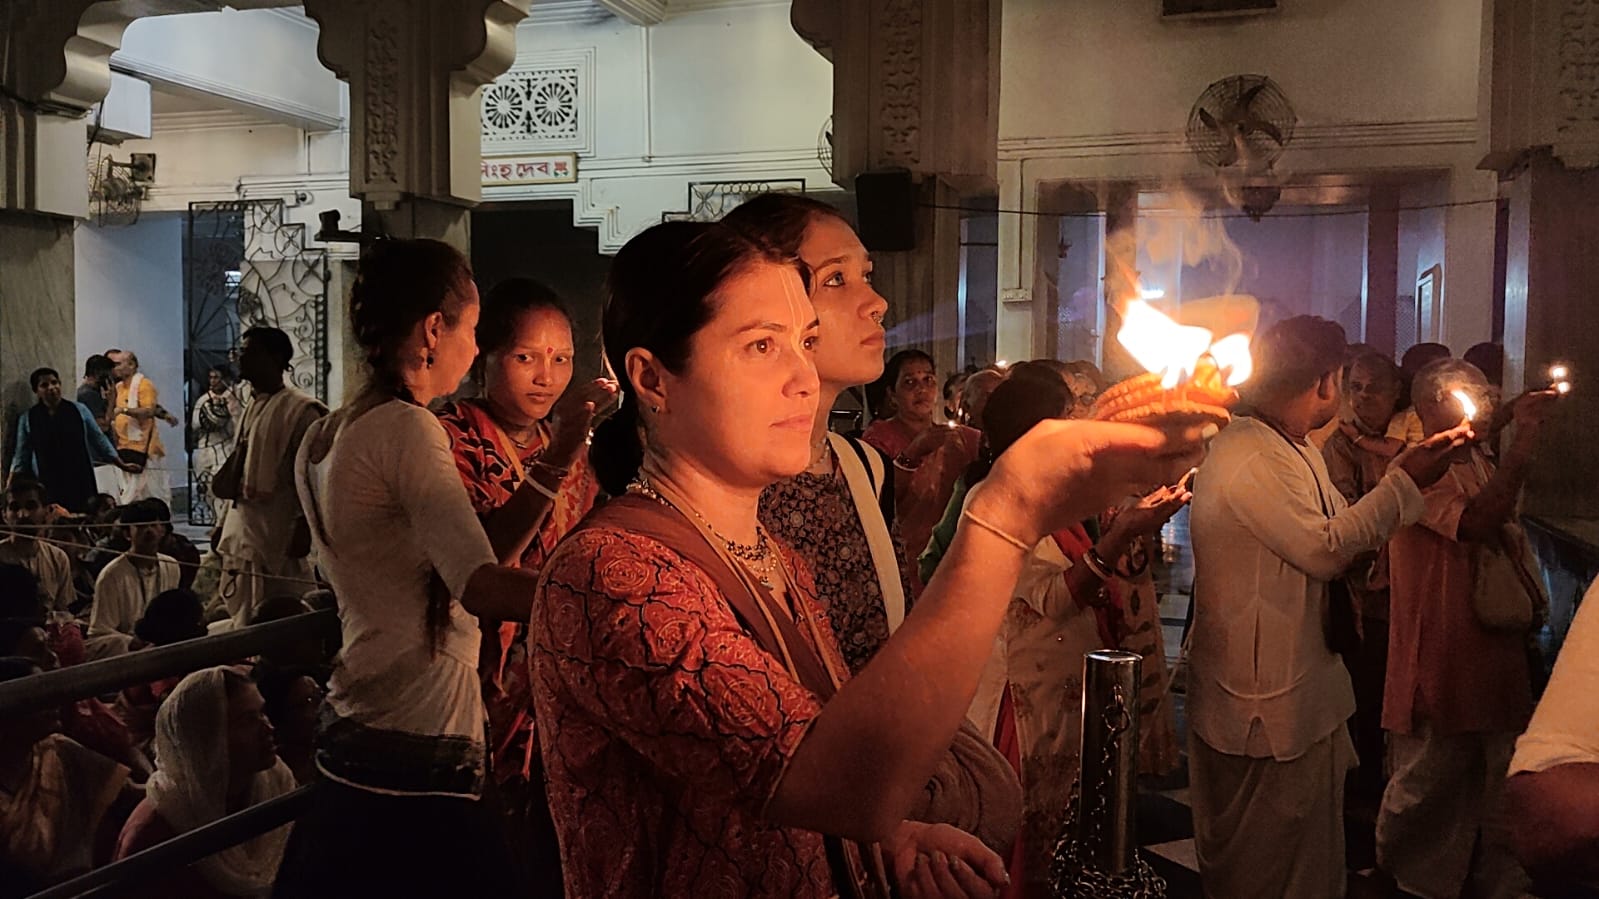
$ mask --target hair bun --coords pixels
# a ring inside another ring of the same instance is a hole
[[[617,412],[600,423],[594,430],[589,451],[590,463],[603,490],[610,496],[619,496],[626,492],[627,486],[637,477],[643,461],[644,452],[639,433],[639,421],[636,397],[625,395],[621,406]]]

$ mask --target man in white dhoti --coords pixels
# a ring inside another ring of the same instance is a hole
[[[1329,582],[1342,577],[1359,555],[1377,549],[1397,529],[1418,519],[1424,509],[1418,484],[1431,484],[1444,473],[1451,447],[1463,439],[1462,431],[1450,431],[1400,455],[1387,475],[1362,499],[1350,507],[1330,480],[1321,454],[1306,440],[1309,432],[1331,420],[1340,407],[1341,366],[1347,346],[1340,325],[1304,315],[1278,324],[1255,342],[1256,372],[1249,385],[1252,413],[1221,431],[1196,478],[1191,521],[1196,567],[1189,695],[1191,791],[1198,861],[1205,894],[1214,899],[1320,899],[1344,896],[1346,880],[1342,810],[1344,779],[1356,758],[1346,724],[1355,707],[1350,678],[1329,643]]]
[[[164,447],[157,429],[160,420],[175,428],[180,421],[160,405],[158,392],[154,384],[140,372],[138,357],[132,351],[116,351],[112,359],[114,366],[113,374],[117,380],[114,405],[110,411],[114,444],[120,457],[132,470],[118,471],[118,505],[127,505],[145,498],[157,498],[170,505],[169,475],[164,466]]]
[[[309,425],[328,413],[324,404],[285,383],[284,376],[294,352],[288,334],[276,328],[256,327],[244,333],[239,361],[242,377],[252,385],[253,395],[240,423],[233,455],[212,480],[213,493],[233,501],[223,520],[216,550],[222,565],[219,589],[234,628],[249,625],[260,605],[277,594],[301,595],[314,587],[309,562],[310,537],[294,484],[293,461]]]

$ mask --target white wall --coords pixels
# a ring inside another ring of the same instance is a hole
[[[78,225],[74,235],[75,262],[77,371],[62,378],[75,386],[81,379],[83,361],[90,355],[114,348],[134,351],[140,359],[141,371],[157,386],[162,405],[184,420],[183,374],[185,327],[183,292],[183,217],[176,214],[147,214],[134,225],[102,227],[85,222]],[[173,471],[173,486],[182,483],[178,474],[184,469],[184,432],[161,424],[159,432],[168,453],[167,468]]]
[[[1097,135],[1181,131],[1193,103],[1208,83],[1232,74],[1265,73],[1282,86],[1305,126],[1366,122],[1405,122],[1474,119],[1477,113],[1477,75],[1482,21],[1481,0],[1290,0],[1272,15],[1209,21],[1163,21],[1154,2],[1079,0],[1066,8],[1056,0],[1008,0],[1004,5],[1000,140],[1067,135]]]
[[[288,10],[224,10],[220,11],[140,18],[125,30],[119,51],[112,55],[111,65],[161,84],[222,96],[242,110],[267,111],[315,129],[337,128],[340,115],[339,82],[316,56],[318,29],[314,22]]]
[[[1297,175],[1391,176],[1395,170],[1415,171],[1419,177],[1443,178],[1445,203],[1491,201],[1494,188],[1476,172],[1481,128],[1477,118],[1484,0],[1292,0],[1275,13],[1238,19],[1163,21],[1154,2],[1079,0],[1067,9],[1055,0],[1008,0],[1003,9],[999,141],[1001,209],[1037,209],[1043,184],[1133,182],[1149,188],[1181,181],[1211,189],[1217,177],[1188,151],[1183,134],[1191,107],[1208,84],[1232,74],[1265,74],[1279,84],[1295,109],[1299,127],[1275,168],[1276,177],[1291,184]],[[1448,237],[1441,252],[1462,275],[1453,303],[1445,303],[1444,332],[1468,343],[1486,338],[1491,314],[1492,204],[1448,211],[1438,232]],[[1002,355],[1030,353],[1036,339],[1017,312],[1034,302],[1034,228],[1012,215],[1001,221],[1000,292],[1009,302],[1002,311]],[[1313,258],[1325,258],[1335,238],[1325,234],[1308,245]],[[1268,226],[1290,231],[1295,227],[1279,221]],[[1304,288],[1312,294],[1327,293],[1313,283]],[[1401,287],[1415,280],[1402,270]]]
[[[518,29],[518,64],[557,52],[593,52],[593,152],[580,154],[576,185],[485,186],[484,202],[533,199],[570,199],[576,224],[598,229],[601,252],[612,253],[633,234],[661,220],[662,213],[685,210],[689,183],[802,178],[813,191],[833,188],[828,175],[816,161],[817,138],[832,109],[832,67],[793,32],[786,2],[683,11],[646,30],[613,18],[591,23],[550,24],[535,15]]]

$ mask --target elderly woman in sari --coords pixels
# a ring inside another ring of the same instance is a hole
[[[958,727],[987,658],[1025,554],[1043,537],[1144,483],[1166,481],[1191,463],[1200,446],[1198,425],[1169,431],[1092,423],[1047,422],[1016,443],[972,499],[944,567],[899,630],[859,674],[850,677],[805,567],[759,525],[762,490],[808,465],[818,388],[815,365],[816,315],[797,264],[718,225],[669,222],[634,237],[614,261],[604,327],[610,362],[623,376],[623,410],[595,435],[595,458],[603,483],[633,485],[572,533],[546,564],[532,624],[536,706],[569,896],[885,896],[888,867],[905,895],[989,895],[1004,880],[1001,860],[969,834],[904,820]]]

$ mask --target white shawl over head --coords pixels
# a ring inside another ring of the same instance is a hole
[[[147,794],[163,820],[181,835],[225,816],[229,769],[228,748],[229,701],[226,674],[237,669],[215,667],[189,673],[165,699],[156,717],[154,741],[156,768],[147,785]],[[290,824],[200,860],[195,867],[218,890],[237,896],[268,896],[287,844]],[[254,774],[248,801],[253,805],[283,795],[296,787],[292,773],[280,759],[272,769]]]

